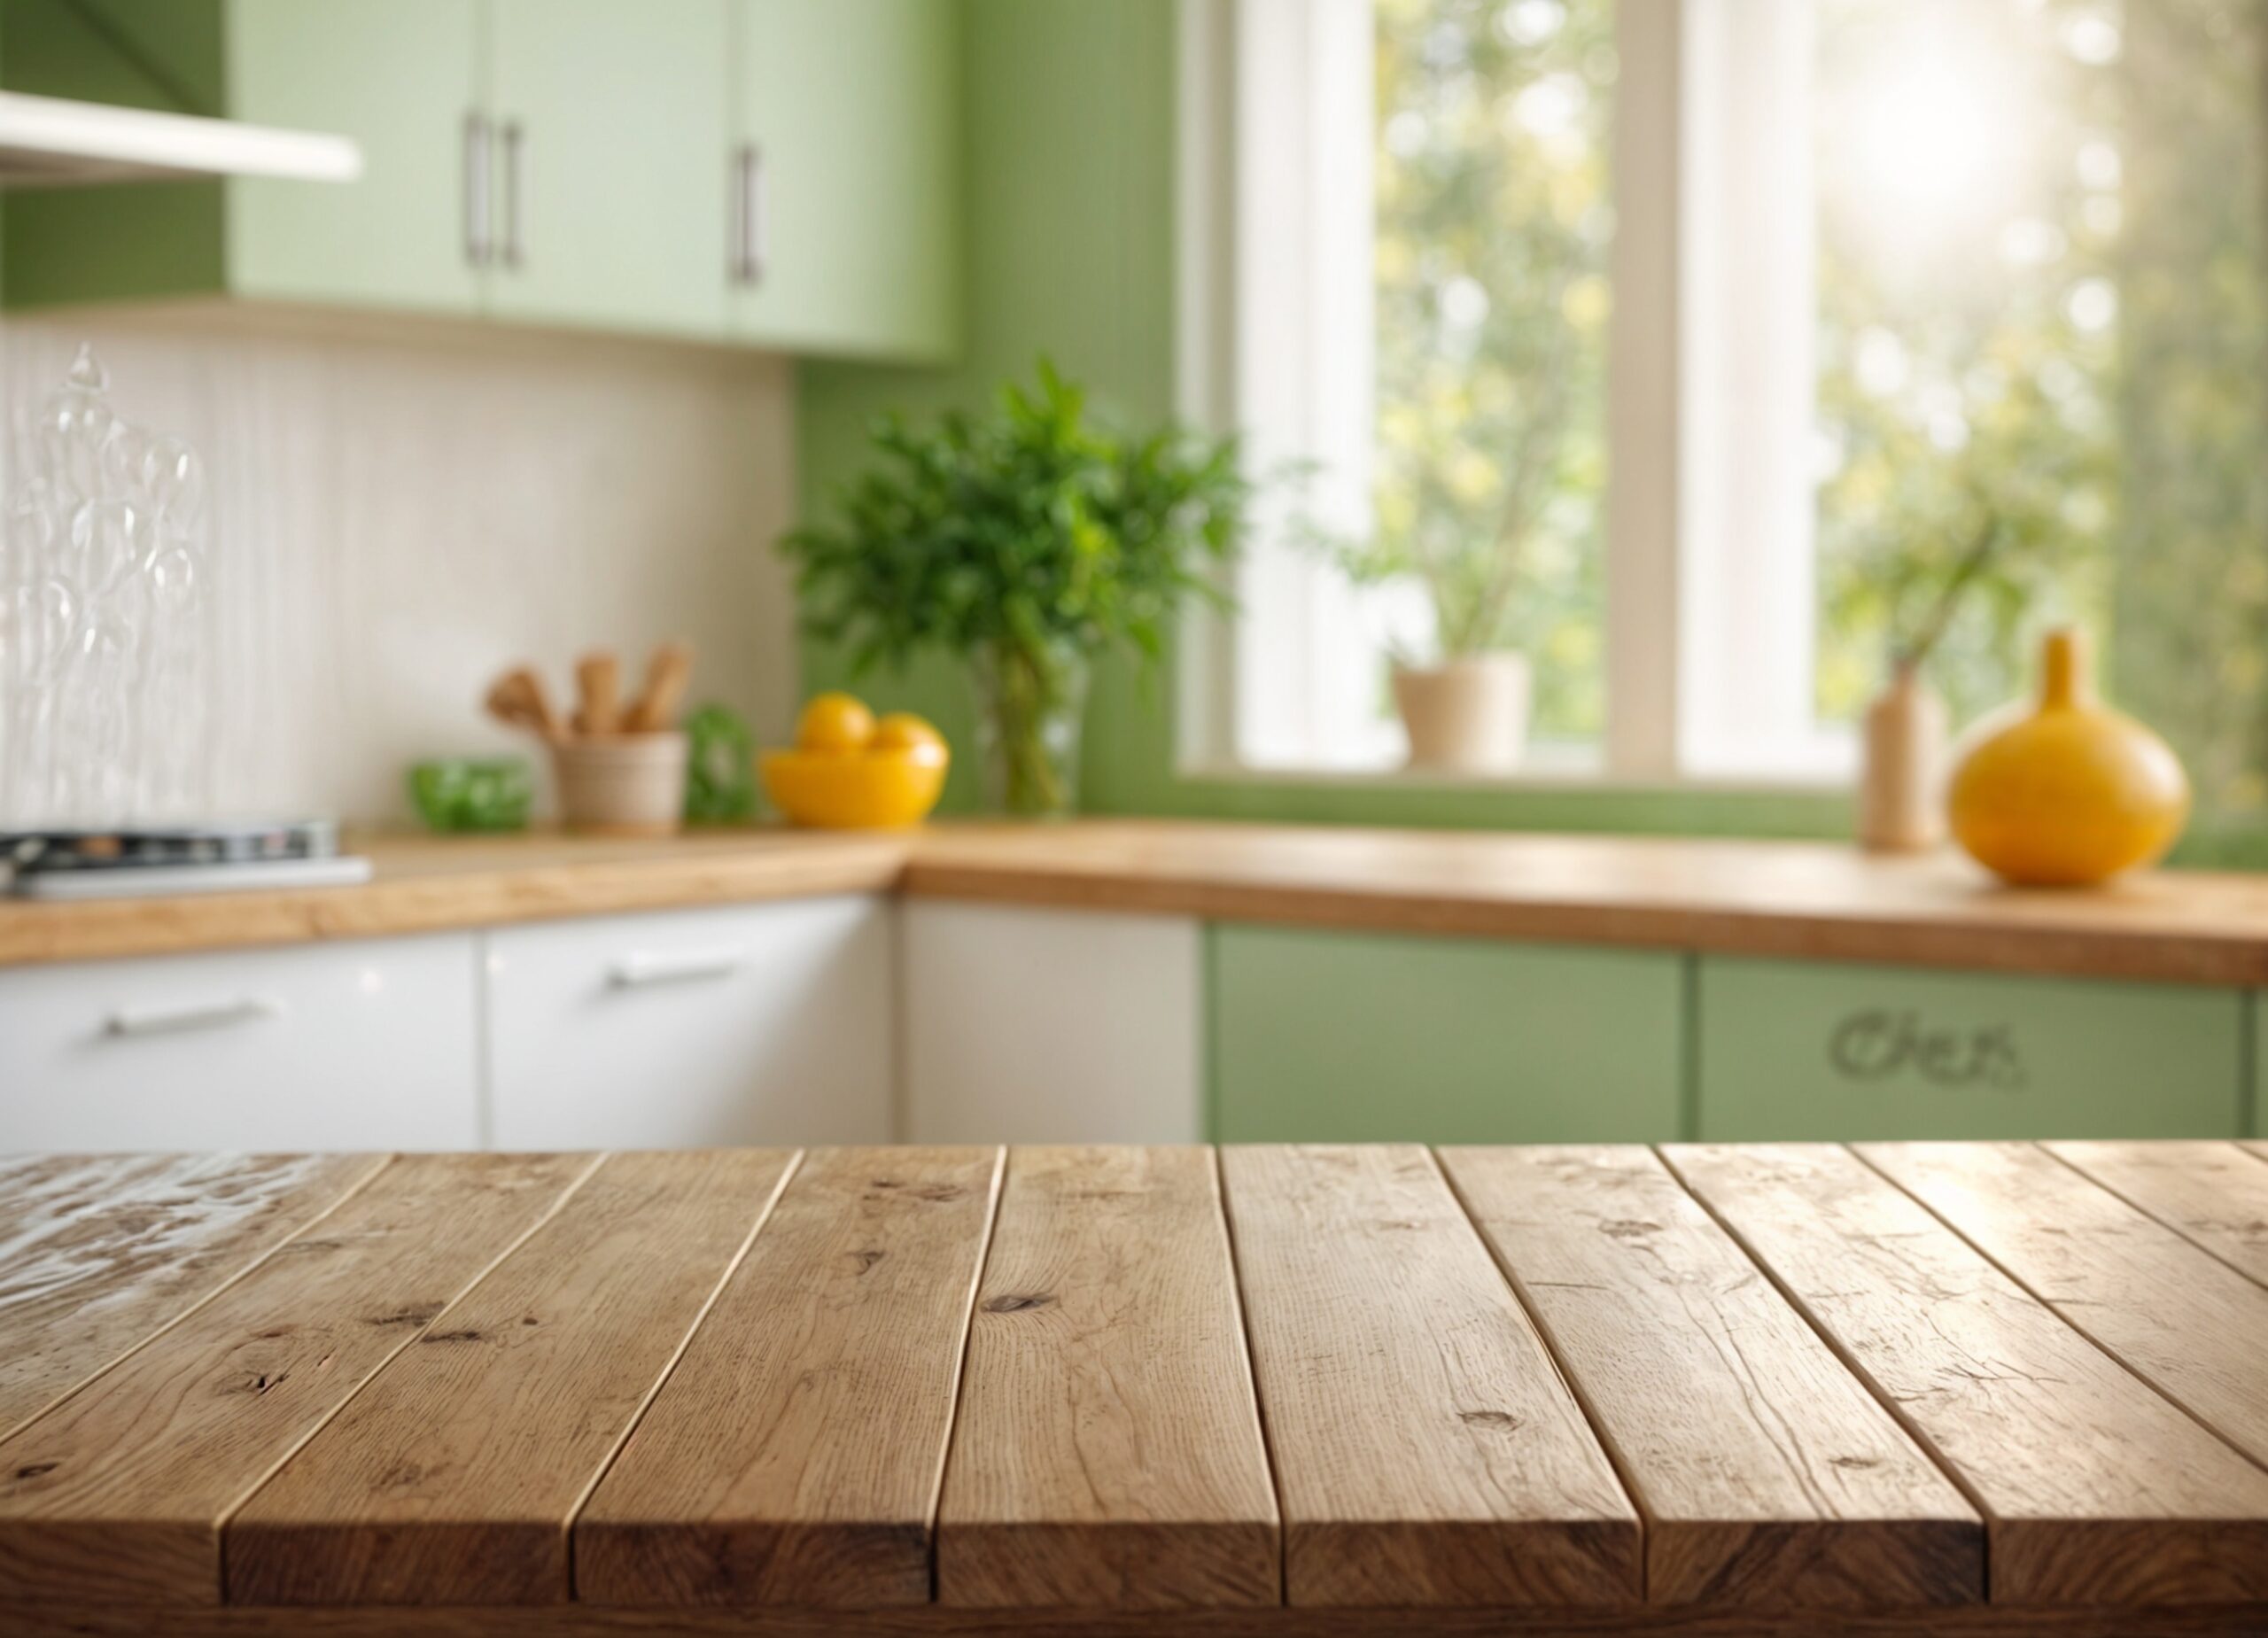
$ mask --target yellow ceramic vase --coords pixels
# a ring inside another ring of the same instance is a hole
[[[1957,765],[1949,789],[1951,828],[1962,847],[1985,866],[2011,882],[2026,885],[2075,885],[2096,882],[2160,858],[2179,835],[2191,803],[2187,780],[2171,749],[2149,729],[2100,703],[2092,688],[2083,638],[2074,630],[2049,633],[2044,645],[2041,689],[2037,710],[1978,740]]]

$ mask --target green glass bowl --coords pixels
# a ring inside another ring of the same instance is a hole
[[[443,757],[417,763],[409,770],[408,786],[414,806],[431,830],[443,834],[495,833],[525,829],[532,803],[534,781],[532,765],[525,757]]]

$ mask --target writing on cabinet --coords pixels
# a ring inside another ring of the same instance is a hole
[[[1946,1088],[1971,1087],[2013,1091],[2024,1088],[2027,1075],[2010,1024],[1952,1025],[1930,1024],[1916,1009],[1876,1008],[1853,1013],[1839,1020],[1829,1034],[1827,1054],[1834,1069],[1845,1079],[1865,1083],[1885,1082],[1904,1075]]]

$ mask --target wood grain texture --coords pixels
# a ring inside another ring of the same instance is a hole
[[[883,1605],[927,1603],[931,1595],[931,1532],[968,1322],[999,1181],[1000,1151],[968,1149],[814,1150],[804,1160],[665,1386],[579,1516],[574,1530],[575,1595],[597,1603]]]
[[[1859,1145],[1860,1156],[1906,1190],[2071,1325],[2264,1466],[2268,1468],[2268,1292],[2033,1145],[1916,1144]]]
[[[905,837],[754,830],[644,843],[571,842],[547,836],[471,840],[356,837],[377,865],[377,880],[363,888],[64,905],[0,902],[0,965],[431,930],[826,892],[894,890],[951,899],[1140,912],[1285,924],[2236,986],[2268,984],[2268,876],[2150,872],[2085,893],[2005,889],[1954,858],[1883,858],[1831,844],[1394,830],[1095,819],[1049,827],[945,824]]]
[[[1627,1498],[1534,1329],[1425,1149],[1381,1147],[1231,1147],[1221,1152],[1223,1178],[1254,1368],[1284,1520],[1286,1600],[1293,1605],[1596,1604],[1637,1600],[1643,1591],[1640,1527]]]
[[[564,1602],[570,1593],[567,1531],[572,1516],[656,1389],[789,1171],[793,1151],[730,1150],[612,1155],[538,1231],[451,1307],[230,1518],[226,1532],[227,1597],[236,1603],[463,1604]]]
[[[0,1439],[13,1432],[63,1395],[195,1307],[365,1183],[385,1162],[383,1156],[108,1156],[0,1159]]]
[[[1966,1489],[1988,1518],[1990,1597],[1996,1603],[2179,1604],[2257,1601],[2268,1595],[2268,1476],[2081,1336],[1909,1197],[1845,1150],[1829,1145],[1672,1146],[1663,1151],[1670,1164]]]
[[[1526,1608],[1110,1610],[968,1610],[938,1605],[857,1611],[759,1608],[727,1610],[606,1608],[602,1606],[334,1609],[254,1607],[182,1608],[0,1606],[0,1638],[2256,1638],[2268,1630],[2268,1603],[2209,1609],[2051,1609],[1985,1605],[1867,1612],[1719,1611],[1674,1606],[1635,1606],[1589,1611]]]
[[[1977,1602],[1984,1597],[1984,1531],[1977,1514],[1648,1149],[1624,1147],[1443,1149],[1439,1158],[1468,1210],[1533,1314],[1645,1517],[1648,1601],[1773,1608],[1865,1609]]]
[[[223,1520],[277,1465],[519,1237],[536,1225],[592,1166],[587,1156],[432,1155],[399,1158],[312,1230],[291,1240],[247,1275],[0,1446],[0,1601],[74,1597],[94,1602],[217,1602],[221,1595],[220,1533]]]
[[[2268,875],[2147,873],[2087,892],[2008,889],[1952,853],[1884,858],[1837,844],[1098,819],[1043,829],[996,823],[936,827],[915,839],[904,889],[916,895],[1162,912],[1303,925],[1691,949],[1718,952],[2238,985],[2268,983]]]
[[[2236,1145],[2217,1142],[2110,1142],[2059,1141],[2043,1145],[2052,1153],[2258,1283],[2268,1286],[2268,1167]]]
[[[1018,1148],[1010,1152],[999,1208],[971,1327],[959,1412],[938,1513],[937,1599],[966,1606],[1182,1607],[1280,1603],[1280,1538],[1211,1151],[1205,1148]]]
[[[347,847],[372,857],[375,878],[361,887],[61,904],[0,900],[0,966],[402,934],[629,912],[889,889],[899,879],[905,842],[887,835],[750,831],[647,842],[535,837],[348,839]]]

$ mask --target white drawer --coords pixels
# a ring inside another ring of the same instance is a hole
[[[506,1148],[646,1148],[730,1145],[889,1142],[891,1134],[893,998],[889,904],[875,897],[844,897],[504,928],[488,936],[489,1074],[497,1145]]]
[[[0,970],[0,1151],[458,1149],[478,1146],[476,936],[457,934],[128,960],[69,963]]]

